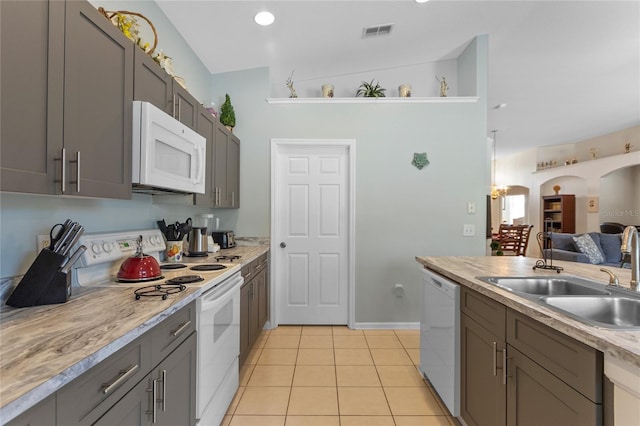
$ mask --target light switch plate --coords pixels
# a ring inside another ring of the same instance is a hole
[[[474,214],[476,213],[475,204],[474,202],[468,202],[467,211],[468,214]]]

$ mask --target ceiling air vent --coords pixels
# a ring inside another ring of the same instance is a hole
[[[367,38],[380,36],[389,35],[393,28],[394,24],[384,24],[378,26],[368,27],[364,28],[362,38]]]

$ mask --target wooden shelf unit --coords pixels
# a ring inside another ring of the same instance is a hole
[[[544,231],[552,231],[555,233],[575,233],[575,194],[563,194],[559,195],[542,196],[542,220],[541,229]],[[551,229],[546,229],[547,223],[544,221],[548,218],[552,218]]]

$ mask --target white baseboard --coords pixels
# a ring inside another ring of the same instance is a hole
[[[420,322],[391,322],[387,323],[371,322],[356,322],[354,326],[355,329],[420,329]]]

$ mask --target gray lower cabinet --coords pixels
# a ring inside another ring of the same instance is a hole
[[[132,342],[61,389],[56,394],[56,421],[47,425],[149,425],[153,424],[170,425],[195,425],[196,360],[197,338],[195,330],[195,303],[191,303],[167,318],[155,327]]]
[[[268,319],[269,313],[269,282],[268,253],[265,253],[250,263],[242,268],[242,274],[245,281],[241,288],[240,303],[240,346],[239,365],[242,366]]]
[[[117,425],[127,426],[158,425],[174,426],[179,425],[195,425],[196,377],[195,379],[197,334],[194,333],[176,349],[149,374],[101,417],[94,425],[112,426]]]
[[[117,198],[131,198],[131,147],[133,84],[133,43],[86,1],[42,1],[34,2],[2,1],[2,29],[2,162],[1,189],[7,191]],[[30,34],[24,38],[18,34]]]
[[[509,425],[534,425],[551,424],[602,425],[611,407],[607,406],[607,387],[603,381],[603,357],[602,353],[503,305],[466,287],[461,288],[461,416],[468,425],[490,426]]]
[[[55,395],[51,395],[27,411],[6,424],[6,426],[48,426],[55,425],[56,417],[56,402]]]

